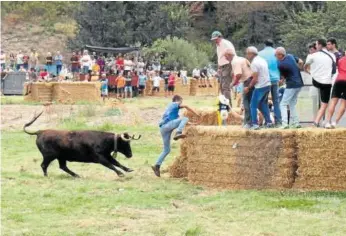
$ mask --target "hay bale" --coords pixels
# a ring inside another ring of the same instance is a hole
[[[297,177],[294,184],[294,188],[309,190],[346,190],[346,129],[325,130],[317,129],[306,129],[297,133],[298,159],[298,164]]]
[[[200,125],[215,126],[219,125],[218,124],[217,115],[217,109],[216,105],[214,110],[210,109],[197,110],[196,112],[201,117],[198,117],[192,113],[188,111],[184,111],[184,116],[188,118],[193,122],[201,121]],[[228,125],[241,125],[243,122],[243,115],[242,117],[240,108],[233,108],[228,117],[227,122]]]
[[[181,154],[179,157],[175,158],[175,160],[172,165],[168,168],[171,177],[178,178],[185,178],[188,176],[187,167],[187,147],[188,149],[187,143],[183,140],[181,144]]]
[[[185,141],[186,149],[187,169],[189,181],[200,184],[206,182],[208,186],[215,186],[229,188],[245,189],[250,188],[262,189],[271,188],[291,188],[294,182],[294,175],[296,168],[296,156],[295,143],[287,141],[295,138],[295,131],[268,130],[258,131],[249,131],[236,127],[229,126],[225,127],[196,126],[188,129],[187,134],[188,136]]]

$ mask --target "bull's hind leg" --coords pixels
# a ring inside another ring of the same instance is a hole
[[[80,176],[69,169],[68,168],[66,164],[66,160],[60,159],[58,159],[59,163],[59,165],[60,169],[61,169],[67,173],[74,177],[79,178]]]
[[[43,171],[45,177],[46,175],[47,177],[47,169],[50,164],[55,158],[56,157],[51,156],[43,155],[43,162],[41,163],[41,167]]]

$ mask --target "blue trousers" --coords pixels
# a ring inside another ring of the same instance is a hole
[[[299,125],[299,120],[298,115],[296,109],[296,107],[298,96],[301,90],[301,88],[286,88],[283,95],[280,105],[281,109],[283,124],[284,125],[288,125],[288,119],[287,106],[289,106],[290,112],[290,123],[293,125]]]
[[[279,89],[279,82],[272,82],[271,87],[271,92],[274,109],[274,112],[275,124],[280,124],[282,123],[282,119],[280,107]]]
[[[188,118],[184,117],[182,118],[173,120],[165,124],[160,127],[160,131],[162,136],[164,148],[162,153],[160,155],[156,163],[156,165],[161,165],[168,154],[170,153],[171,149],[170,140],[171,142],[171,135],[175,128],[176,130],[177,128],[177,132],[182,132],[184,128],[188,122]]]
[[[268,103],[268,97],[270,90],[271,86],[265,86],[267,87],[259,88],[255,88],[253,92],[250,105],[251,115],[252,124],[254,125],[258,125],[257,110],[258,109],[261,111],[265,119],[265,123],[267,124],[271,124],[272,122],[270,117],[270,113]]]

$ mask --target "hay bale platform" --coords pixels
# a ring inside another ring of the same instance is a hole
[[[290,130],[271,129],[256,131],[249,131],[236,126],[219,127],[215,126],[198,126],[187,129],[187,137],[182,143],[181,155],[170,170],[172,177],[187,177],[190,182],[211,187],[231,189],[288,189],[317,190],[346,190],[346,129],[328,130],[312,129]],[[181,167],[181,171],[176,169]]]
[[[48,82],[36,82],[25,85],[25,89],[30,91],[26,97],[25,95],[25,100],[41,102],[53,102],[53,101],[61,103],[72,103],[80,101],[99,101],[101,95],[100,90],[100,82]]]

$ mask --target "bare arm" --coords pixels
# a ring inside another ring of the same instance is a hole
[[[258,73],[257,72],[253,72],[252,75],[252,79],[249,85],[249,89],[253,88],[258,81]]]
[[[231,86],[232,87],[239,82],[240,78],[241,78],[242,74],[238,74],[234,77],[236,78],[232,81]]]
[[[309,64],[305,64],[304,67],[304,71],[308,73],[309,75],[310,73],[310,65]]]
[[[199,117],[200,115],[196,113],[193,109],[186,105],[180,105],[180,108],[184,108],[189,111],[195,115]]]

